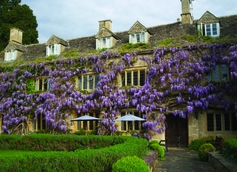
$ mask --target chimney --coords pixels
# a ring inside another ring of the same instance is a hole
[[[23,31],[19,30],[21,29],[15,28],[11,28],[10,31],[10,40],[8,41],[12,42],[16,42],[22,44],[22,41]]]
[[[111,32],[112,30],[112,21],[110,20],[102,20],[104,21],[99,21],[99,31],[104,27],[110,30]]]
[[[182,20],[182,24],[191,24],[192,22],[192,17],[190,11],[190,5],[192,2],[192,0],[180,0],[182,4],[182,15],[181,13]]]

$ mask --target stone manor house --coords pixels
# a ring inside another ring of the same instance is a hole
[[[113,50],[117,47],[130,43],[134,45],[138,43],[143,43],[148,46],[147,48],[136,52],[138,56],[148,55],[152,55],[155,47],[157,47],[157,42],[171,38],[173,39],[173,46],[188,47],[188,41],[180,40],[181,35],[190,35],[209,36],[215,38],[235,38],[237,41],[237,15],[226,16],[218,17],[207,10],[199,19],[193,19],[190,11],[190,7],[192,0],[181,0],[181,5],[182,9],[181,18],[173,23],[151,27],[147,27],[137,21],[125,31],[113,33],[112,28],[112,20],[107,20],[99,21],[99,29],[97,34],[92,36],[78,38],[67,40],[54,35],[51,36],[46,43],[27,45],[22,45],[23,31],[13,27],[10,31],[10,36],[9,43],[5,49],[0,55],[0,59],[3,64],[8,63],[12,63],[16,61],[34,61],[41,57],[46,58],[53,55],[60,57],[67,52],[74,50],[87,53],[109,49]],[[236,112],[211,108],[204,111],[196,112],[186,118],[180,118],[177,116],[167,115],[166,120],[167,128],[165,132],[161,134],[156,134],[152,139],[163,139],[169,136],[172,138],[179,136],[181,146],[187,146],[193,139],[197,139],[206,136],[222,136],[228,138],[237,137],[237,120],[235,117]],[[132,85],[140,87],[144,85],[146,75],[147,67],[144,62],[138,61],[130,68],[124,71],[119,82],[120,86]],[[78,89],[85,90],[89,92],[94,90],[97,86],[99,75],[91,72],[77,78],[75,84]],[[220,65],[219,70],[212,73],[201,81],[204,83],[210,81],[224,81],[228,82],[230,78],[228,67]],[[87,130],[96,130],[97,121],[79,121],[73,122],[70,126],[74,132],[87,126]],[[47,77],[39,77],[35,79],[34,87],[36,91],[46,91],[50,89],[50,84]],[[118,130],[125,131],[132,126],[131,130],[140,130],[142,127],[142,122],[135,121],[130,123],[122,122],[117,122]],[[30,121],[30,130],[35,131],[45,129],[46,125],[43,116],[38,116],[36,120]],[[133,108],[126,108],[122,110],[121,116],[128,113],[142,117],[142,114]],[[95,110],[85,114],[96,117],[100,117],[100,112]],[[70,119],[84,115],[82,114],[72,113]],[[176,145],[176,139],[170,139],[170,145]],[[2,126],[3,117],[0,113],[0,129]]]

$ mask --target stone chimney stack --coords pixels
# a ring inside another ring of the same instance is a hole
[[[182,24],[191,24],[192,22],[192,17],[190,11],[190,6],[192,2],[192,0],[180,0],[182,4],[182,12],[181,16],[182,20]]]
[[[10,40],[8,41],[13,42],[15,42],[21,44],[22,44],[23,31],[19,30],[21,29],[15,28],[11,28],[10,31]]]
[[[110,30],[111,32],[112,30],[112,21],[110,20],[102,20],[104,21],[99,21],[99,31],[104,27]]]

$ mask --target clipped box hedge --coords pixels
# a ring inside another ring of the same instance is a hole
[[[88,136],[66,135],[61,135],[39,134],[33,134],[31,135],[20,136],[18,135],[1,135],[0,138],[0,149],[3,150],[22,150],[43,151],[73,151],[77,149],[89,149],[87,148],[97,149],[117,144],[123,143],[124,139],[120,137],[100,136],[92,135],[94,136]]]
[[[119,159],[126,156],[136,156],[141,158],[147,153],[148,149],[148,141],[145,139],[140,139],[132,137],[112,136],[91,136],[82,138],[77,138],[83,136],[77,136],[75,140],[77,142],[82,139],[85,144],[85,148],[83,149],[80,147],[74,151],[41,151],[29,152],[25,151],[16,155],[8,155],[0,156],[0,171],[53,171],[66,171],[97,172],[112,171],[112,165]],[[86,143],[90,143],[91,146],[97,143],[100,145],[105,145],[98,142],[106,142],[106,140],[110,140],[111,146],[106,147],[98,149],[92,149],[92,147],[88,147]],[[40,145],[44,145],[48,143],[44,137],[42,143],[38,140],[36,143],[40,142]],[[13,139],[9,139],[9,144],[16,145],[16,141],[13,141]],[[56,137],[63,137],[60,135],[49,135],[59,141],[62,139],[56,139]],[[21,138],[16,139],[19,143],[23,143],[28,144],[25,142],[20,142]],[[63,143],[64,144],[71,139],[67,140],[64,140]],[[0,144],[6,145],[2,143],[2,138]],[[24,149],[28,146],[23,146]],[[67,138],[66,134],[64,138]],[[39,146],[33,146],[38,148]],[[15,146],[19,148],[20,146]],[[30,135],[27,138],[29,139]],[[71,145],[75,145],[75,143]]]

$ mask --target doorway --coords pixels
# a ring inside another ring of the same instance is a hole
[[[166,128],[165,137],[168,138],[168,147],[188,147],[188,121],[186,117],[186,119],[178,117],[179,116],[174,116],[173,114],[170,114],[166,115]]]

